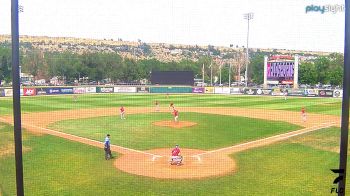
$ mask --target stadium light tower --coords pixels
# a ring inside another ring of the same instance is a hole
[[[249,56],[249,21],[253,19],[254,15],[255,14],[251,12],[249,13],[245,13],[244,16],[244,20],[245,18],[248,22],[247,33],[247,40],[246,57],[246,62],[245,79],[245,85],[247,88],[248,76],[248,72]]]

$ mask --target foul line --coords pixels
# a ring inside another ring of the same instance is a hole
[[[78,136],[71,134],[66,133],[53,130],[36,126],[35,125],[23,124],[31,127],[41,129],[47,131],[47,133],[48,133],[52,132],[58,134],[54,136],[64,135],[69,136],[75,138],[81,139],[82,140],[94,142],[103,145],[104,143],[99,141],[86,138]],[[115,145],[111,145],[111,146],[119,148],[125,150],[139,153],[149,155],[155,157],[163,157],[160,155],[158,155],[150,153],[137,150],[124,147]],[[78,140],[77,142],[79,142]]]
[[[333,126],[336,123],[334,122],[330,123],[323,123],[320,125],[315,126],[306,128],[299,130],[291,132],[281,134],[265,138],[248,142],[232,146],[214,150],[210,151],[191,156],[200,160],[200,158],[199,157],[206,154],[209,154],[226,150],[243,146],[255,143],[259,143],[264,141],[276,138],[280,138],[281,139],[276,141],[278,141],[286,139],[303,134],[313,131],[323,128],[325,128]]]
[[[104,143],[99,141],[86,138],[70,134],[53,130],[41,127],[40,127],[33,125],[22,123],[22,125],[24,125],[39,129],[44,130],[49,134],[52,135],[54,134],[50,134],[50,132],[53,133],[57,134],[53,136],[55,136],[61,137],[60,136],[60,135],[64,135],[69,136],[73,138],[77,138],[78,139],[92,142],[97,143],[103,145]],[[111,145],[111,146],[125,150],[135,152],[152,156],[152,160],[154,160],[157,158],[163,157],[163,156],[150,153],[138,150],[128,148],[120,146],[115,145]],[[7,120],[3,118],[0,117],[0,120],[7,122]],[[79,142],[79,141],[74,140],[74,141]],[[82,143],[81,141],[80,143]],[[85,144],[87,144],[86,142]]]
[[[199,162],[201,160],[200,156],[213,153],[222,151],[247,145],[255,143],[260,143],[266,140],[275,139],[273,138],[278,138],[280,139],[276,141],[279,141],[293,137],[313,131],[323,128],[325,128],[333,126],[337,122],[333,122],[329,123],[321,123],[321,125],[317,125],[312,127],[308,127],[300,130],[290,132],[277,135],[261,139],[248,142],[228,147],[218,149],[194,155],[190,157],[197,158]],[[60,137],[60,135],[64,135],[69,136],[73,138],[78,138],[78,139],[92,142],[97,143],[102,145],[104,143],[99,141],[86,138],[70,134],[49,129],[40,127],[33,125],[22,123],[22,125],[26,125],[28,126],[46,131],[46,133],[50,134],[50,132],[54,133],[57,135],[51,134],[52,135]],[[152,161],[155,161],[157,157],[158,158],[163,157],[163,156],[150,153],[142,151],[115,145],[111,145],[111,146],[125,150],[135,152],[152,156]],[[0,120],[7,122],[6,119],[0,117]],[[72,140],[75,141],[77,140]]]

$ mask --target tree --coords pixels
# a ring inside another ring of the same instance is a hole
[[[251,78],[251,81],[257,84],[261,84],[263,83],[264,73],[264,55],[260,54],[252,57],[250,63],[249,62],[248,74],[249,74],[248,78]]]
[[[331,63],[329,58],[325,57],[320,57],[316,59],[315,62],[314,62],[317,73],[317,82],[322,84],[326,84],[330,82],[329,81],[327,77],[330,67],[330,65]]]
[[[11,52],[9,48],[9,47],[4,46],[6,47],[1,46],[0,49],[0,85],[1,83],[2,85],[3,81],[10,82],[11,78]]]
[[[11,78],[10,74],[11,74],[9,67],[8,59],[4,56],[2,56],[0,64],[0,85],[2,84],[2,80],[3,81],[9,82]]]
[[[318,83],[318,73],[315,64],[311,62],[304,62],[299,65],[299,79],[298,77],[299,83],[304,84],[314,85]]]
[[[34,77],[34,81],[38,76],[40,69],[41,71],[44,65],[44,61],[42,53],[39,51],[29,51],[23,59],[22,68],[23,72],[26,72],[30,74]]]

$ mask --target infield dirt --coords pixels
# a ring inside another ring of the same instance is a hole
[[[304,129],[250,142],[220,149],[210,151],[206,151],[193,149],[181,149],[184,160],[183,165],[179,166],[169,164],[171,147],[168,149],[155,149],[147,151],[141,151],[127,148],[115,145],[111,147],[112,151],[122,154],[115,162],[116,168],[128,173],[157,178],[175,179],[202,178],[223,175],[237,170],[237,165],[233,159],[228,156],[231,154],[237,152],[270,144],[325,127],[334,126],[339,126],[340,118],[336,116],[315,114],[308,114],[306,123],[302,121],[300,112],[294,112],[278,110],[235,108],[221,108],[199,107],[185,107],[177,109],[182,112],[192,112],[223,115],[238,116],[276,121],[282,121],[302,126]],[[22,119],[23,127],[32,132],[42,134],[48,134],[64,138],[70,140],[98,147],[103,148],[102,142],[97,141],[53,130],[47,129],[48,125],[62,120],[86,118],[105,116],[118,115],[118,108],[99,108],[97,109],[91,109],[69,110],[23,114]],[[152,106],[145,108],[126,108],[126,115],[131,114],[152,113],[154,109]],[[13,123],[13,116],[1,116],[0,120],[7,123]],[[161,112],[168,112],[168,108],[161,108]],[[167,123],[162,122],[163,125]]]

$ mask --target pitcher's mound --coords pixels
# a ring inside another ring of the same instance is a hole
[[[197,123],[188,121],[181,121],[177,122],[171,121],[159,121],[151,123],[156,126],[170,127],[175,128],[180,128],[193,126],[198,124]]]

